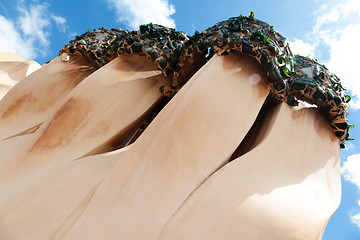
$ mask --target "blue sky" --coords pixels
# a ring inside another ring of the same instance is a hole
[[[25,0],[0,0],[0,52],[14,52],[28,60],[32,59],[42,64],[56,57],[59,51],[68,41],[90,29],[102,27],[110,28],[117,27],[125,29],[137,29],[139,24],[151,22],[173,27],[192,35],[196,29],[200,31],[232,16],[246,15],[251,11],[255,12],[255,17],[275,26],[276,30],[288,38],[292,51],[296,53],[318,59],[320,63],[325,64],[330,70],[339,76],[344,86],[348,89],[347,94],[352,95],[351,107],[349,111],[349,123],[355,124],[358,128],[352,129],[351,136],[356,140],[348,143],[345,150],[341,150],[342,190],[342,201],[340,207],[329,223],[324,235],[323,239],[328,240],[360,239],[360,103],[360,80],[358,76],[358,58],[360,54],[360,2],[356,0],[262,0],[216,0],[199,1],[179,0],[64,0],[59,1]]]

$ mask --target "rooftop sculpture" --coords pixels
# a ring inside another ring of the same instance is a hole
[[[349,97],[345,95],[339,79],[315,60],[292,54],[286,39],[265,22],[255,19],[252,12],[248,17],[242,16],[228,19],[192,36],[155,24],[141,25],[138,31],[102,28],[79,35],[62,49],[60,55],[33,71],[28,71],[32,63],[8,53],[1,53],[0,69],[4,72],[2,82],[14,84],[0,91],[5,94],[0,102],[0,177],[0,234],[1,239],[249,239],[320,239],[329,220],[339,206],[341,198],[340,158],[339,144],[348,139],[348,126],[346,119]]]
[[[153,60],[156,65],[169,80],[168,85],[162,87],[161,92],[166,96],[172,96],[187,82],[195,68],[200,68],[214,54],[226,54],[233,50],[251,56],[257,60],[266,71],[268,76],[268,83],[275,98],[292,106],[297,105],[300,100],[317,106],[325,115],[335,135],[340,139],[342,149],[344,145],[344,141],[349,140],[349,130],[354,125],[348,125],[346,120],[348,105],[350,97],[346,95],[338,77],[328,71],[326,67],[309,58],[292,54],[288,41],[270,25],[255,18],[252,11],[248,17],[240,15],[218,23],[202,32],[197,32],[191,37],[182,32],[152,23],[141,25],[139,31],[128,31],[117,28],[109,30],[105,28],[89,31],[77,37],[62,49],[59,54],[66,53],[84,56],[92,60],[100,67],[104,65],[120,55],[127,54],[138,54]]]

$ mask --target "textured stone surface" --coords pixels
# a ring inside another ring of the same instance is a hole
[[[67,59],[56,58],[14,86],[0,102],[0,209],[0,239],[240,239],[319,239],[328,221],[340,202],[339,142],[321,115],[313,108],[291,107],[271,101],[265,72],[257,62],[239,53],[231,53],[225,56],[216,55],[201,68],[171,100],[165,98],[158,90],[167,80],[150,60],[140,56],[121,56],[95,71],[90,62],[78,56],[71,56]]]
[[[15,54],[11,53],[0,53],[0,99],[3,98],[6,93],[15,85],[20,81],[41,67],[39,64],[34,61],[26,61],[21,57]]]

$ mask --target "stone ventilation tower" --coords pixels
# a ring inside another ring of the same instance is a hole
[[[349,97],[345,95],[339,79],[314,60],[292,54],[286,39],[271,26],[250,15],[227,19],[193,36],[155,24],[144,24],[136,31],[103,28],[87,32],[71,41],[61,49],[59,56],[42,66],[9,53],[0,53],[0,150],[0,239],[151,239],[171,240],[178,239],[245,239],[249,240],[272,239],[321,239],[327,223],[339,205],[341,195],[339,145],[343,146],[349,135],[348,131],[351,127],[346,120]]]

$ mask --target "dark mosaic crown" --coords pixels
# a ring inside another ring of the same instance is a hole
[[[118,28],[109,30],[105,28],[89,31],[71,41],[61,49],[60,54],[65,53],[72,55],[80,55],[92,60],[99,68],[120,55],[138,54],[152,60],[156,65],[169,80],[169,84],[160,88],[161,92],[166,96],[172,97],[202,65],[215,54],[224,55],[234,51],[253,57],[265,70],[268,77],[267,81],[274,96],[278,99],[292,105],[297,105],[300,100],[314,105],[326,116],[333,131],[343,144],[346,140],[350,140],[348,130],[354,126],[347,124],[346,116],[350,97],[346,95],[339,79],[335,75],[330,73],[326,67],[309,58],[292,54],[287,40],[270,25],[255,18],[252,12],[247,16],[234,17],[220,22],[201,32],[197,32],[191,37],[180,31],[152,23],[141,25],[137,31],[129,31]]]

